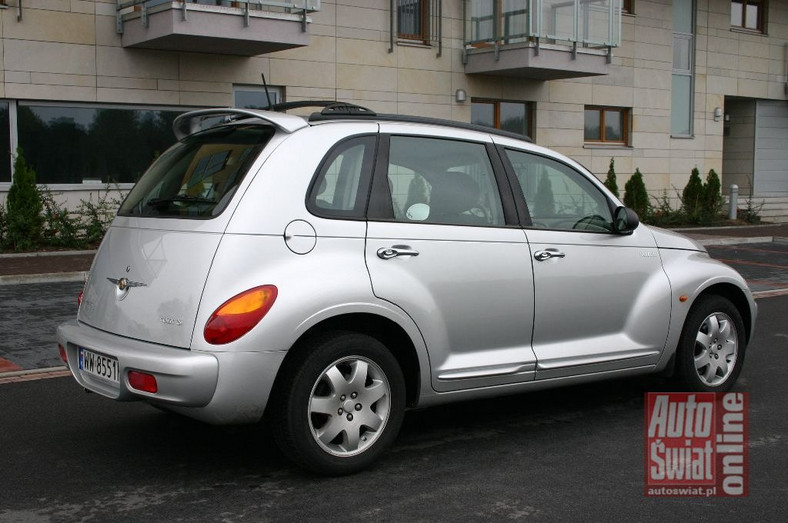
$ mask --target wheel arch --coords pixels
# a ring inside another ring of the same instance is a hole
[[[376,339],[385,345],[396,359],[399,364],[405,379],[406,389],[406,406],[415,406],[418,402],[421,384],[421,366],[415,345],[403,327],[389,318],[369,313],[347,313],[325,319],[312,326],[299,337],[287,353],[274,382],[273,391],[280,390],[282,377],[288,373],[284,371],[296,364],[303,353],[308,349],[310,340],[331,332],[355,332],[367,335]]]
[[[749,343],[752,337],[754,324],[753,318],[754,314],[747,296],[741,288],[731,283],[725,283],[724,282],[714,284],[702,290],[692,304],[698,303],[704,298],[711,295],[717,295],[726,298],[735,306],[742,318],[745,327],[747,343]]]

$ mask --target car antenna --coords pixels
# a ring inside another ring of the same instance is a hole
[[[266,96],[267,102],[268,104],[267,109],[272,109],[273,104],[272,104],[270,95],[265,77],[264,73],[261,73],[262,81]]]

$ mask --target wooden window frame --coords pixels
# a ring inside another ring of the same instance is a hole
[[[585,106],[584,111],[595,111],[599,113],[600,119],[600,139],[596,140],[584,137],[584,143],[594,145],[607,145],[628,146],[630,142],[631,108],[604,106]],[[622,114],[622,140],[607,140],[605,136],[605,111],[616,112]]]
[[[742,18],[741,25],[733,25],[732,20],[731,21],[731,27],[738,31],[743,31],[766,34],[766,13],[768,9],[768,0],[731,0],[731,11],[732,13],[734,3],[742,5]],[[747,27],[747,5],[756,5],[759,7],[758,11],[756,28],[751,28]]]
[[[622,12],[630,14],[634,14],[633,6],[634,0],[622,0],[621,7]]]
[[[526,109],[526,114],[527,114],[525,134],[528,138],[533,139],[534,127],[534,119],[535,105],[533,102],[518,100],[505,100],[481,98],[471,98],[471,104],[486,104],[493,105],[494,111],[493,110],[494,129],[501,129],[501,103],[522,104]]]
[[[397,25],[397,36],[399,40],[413,41],[421,43],[428,46],[430,42],[430,0],[415,0],[418,2],[421,16],[420,33],[406,33],[400,32],[399,15],[400,6],[397,4],[397,14],[398,18]]]

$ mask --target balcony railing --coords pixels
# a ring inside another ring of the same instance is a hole
[[[494,52],[496,62],[503,50],[513,48],[532,48],[537,56],[545,45],[554,51],[564,52],[571,51],[573,61],[577,58],[578,51],[593,54],[605,53],[608,60],[612,54],[612,49],[620,44],[621,26],[621,0],[463,0],[463,33],[466,64],[469,55]],[[525,71],[529,66],[524,66],[514,72],[514,76],[529,76]],[[469,72],[484,72],[506,74],[499,71],[474,70]],[[584,76],[583,65],[581,64],[577,76]],[[598,72],[584,71],[590,74],[604,74]],[[573,76],[570,69],[568,75]],[[556,78],[560,76],[547,75]]]
[[[117,32],[122,35],[122,46],[127,47],[139,47],[164,50],[205,52],[224,54],[252,55],[301,46],[308,44],[307,25],[309,21],[308,14],[321,10],[321,0],[297,0],[287,1],[265,0],[117,0]]]
[[[620,42],[620,0],[465,0],[465,43],[469,46],[494,45],[503,45],[540,39],[552,43],[578,44],[588,47],[617,47]]]

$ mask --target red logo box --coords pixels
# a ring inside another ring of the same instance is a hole
[[[725,393],[647,393],[645,400],[645,495],[658,497],[669,496],[698,497],[722,496],[727,497],[748,496],[748,393]]]

